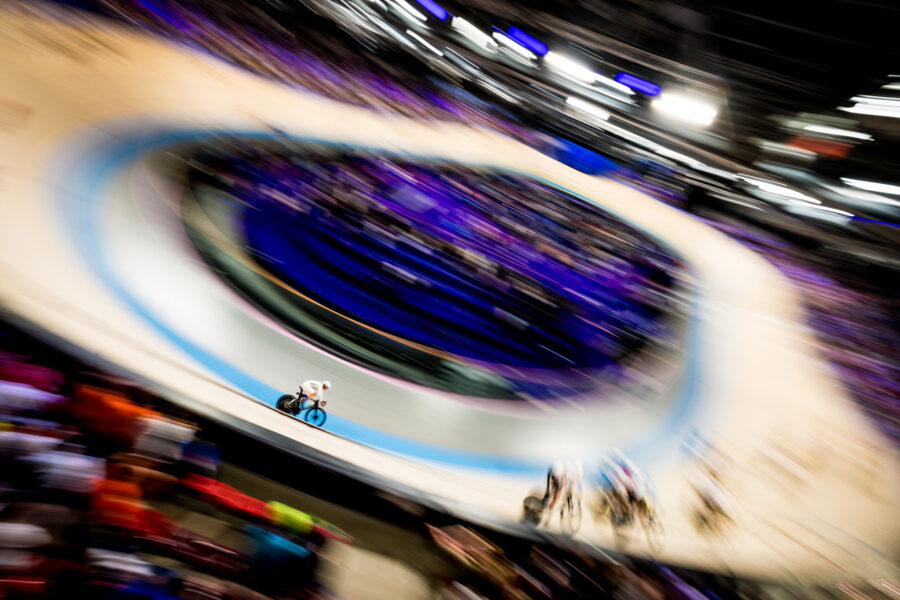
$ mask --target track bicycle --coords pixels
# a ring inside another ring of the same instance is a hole
[[[302,396],[299,391],[294,394],[287,394],[280,397],[276,404],[276,408],[281,411],[294,416],[299,416],[302,412],[302,419],[309,424],[319,427],[323,426],[327,418],[327,414],[324,408],[326,401],[315,399],[311,399],[306,396]]]
[[[595,521],[606,521],[611,525],[614,535],[620,542],[624,543],[628,541],[629,536],[625,530],[632,528],[637,522],[644,530],[650,549],[655,552],[660,550],[664,542],[664,530],[659,516],[655,508],[645,498],[630,499],[612,491],[602,489],[597,491],[592,508]]]
[[[692,517],[695,528],[698,532],[711,535],[721,535],[728,529],[735,524],[733,517],[725,511],[719,503],[701,494],[700,494],[699,502],[694,508],[692,512]]]
[[[571,535],[579,530],[582,520],[582,504],[580,495],[574,494],[570,491],[565,491],[565,497],[560,500],[559,504],[560,528],[566,534]],[[538,527],[546,519],[549,506],[549,494],[540,495],[530,494],[523,502],[523,514],[522,521]]]

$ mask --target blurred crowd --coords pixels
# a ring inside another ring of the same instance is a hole
[[[414,164],[376,156],[312,153],[290,157],[262,150],[252,155],[245,152],[241,157],[207,159],[206,168],[219,173],[230,185],[229,191],[247,204],[247,242],[264,264],[317,300],[337,306],[355,306],[358,317],[423,344],[433,345],[470,359],[523,368],[596,369],[630,363],[644,346],[678,348],[678,338],[671,329],[671,317],[687,310],[682,296],[686,275],[680,262],[639,232],[559,190],[512,174],[488,173],[456,166]],[[320,284],[337,278],[349,280],[342,295],[336,295],[341,283]],[[326,259],[320,274],[312,262]]]
[[[313,516],[278,502],[264,502],[217,480],[220,461],[218,448],[202,441],[194,424],[149,406],[152,397],[120,381],[95,373],[70,377],[42,363],[42,357],[21,353],[21,349],[8,343],[0,347],[0,597],[245,599],[260,600],[271,597],[316,597],[320,593],[315,576],[318,560],[328,539],[350,542],[344,533]],[[181,524],[192,512],[216,516],[229,525],[213,540]]]
[[[760,587],[731,578],[680,570],[644,561],[620,561],[607,557],[603,559],[585,552],[571,552],[541,544],[503,544],[503,548],[471,529],[456,525],[442,528],[429,526],[430,534],[437,544],[461,569],[455,576],[443,582],[440,599],[473,599],[534,600],[541,599],[614,598],[621,600],[654,600],[761,599],[769,597]]]
[[[485,106],[462,101],[421,75],[422,68],[416,69],[407,63],[410,59],[398,53],[390,56],[361,52],[357,44],[332,24],[312,14],[302,28],[299,23],[289,29],[258,8],[249,6],[244,10],[231,10],[218,4],[177,0],[96,0],[110,13],[148,30],[191,45],[262,76],[336,100],[404,116],[454,122],[497,130],[524,139],[531,139],[533,135],[489,110]]]

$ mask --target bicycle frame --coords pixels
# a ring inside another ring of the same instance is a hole
[[[322,408],[323,410],[327,403],[327,401],[318,399],[310,399],[307,395],[306,397],[302,396],[302,392],[298,390],[293,396],[297,400],[300,410],[305,410],[313,408]],[[308,401],[312,403],[311,405],[305,405],[303,401]]]
[[[320,427],[323,426],[327,418],[327,414],[324,408],[327,402],[322,399],[311,399],[307,396],[303,396],[301,390],[292,394],[285,394],[278,399],[276,406],[279,410],[297,417],[303,412],[302,420],[312,425]]]

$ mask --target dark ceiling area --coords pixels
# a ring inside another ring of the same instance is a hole
[[[765,2],[731,2],[616,0],[565,1],[549,3],[526,0],[513,3],[482,0],[449,4],[451,12],[455,9],[467,15],[476,14],[486,23],[516,24],[545,39],[549,36],[572,43],[571,33],[578,30],[586,43],[592,34],[723,79],[727,86],[734,133],[754,136],[772,127],[768,115],[833,110],[855,94],[877,87],[900,62],[900,46],[897,42],[897,27],[900,23],[900,3],[887,1]]]

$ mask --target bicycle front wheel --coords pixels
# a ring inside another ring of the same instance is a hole
[[[579,530],[582,522],[582,508],[580,498],[574,498],[570,496],[564,504],[560,514],[561,528],[565,534],[571,535]]]
[[[309,423],[318,427],[323,427],[327,417],[326,412],[322,408],[316,407],[312,407],[305,412],[304,420]]]

